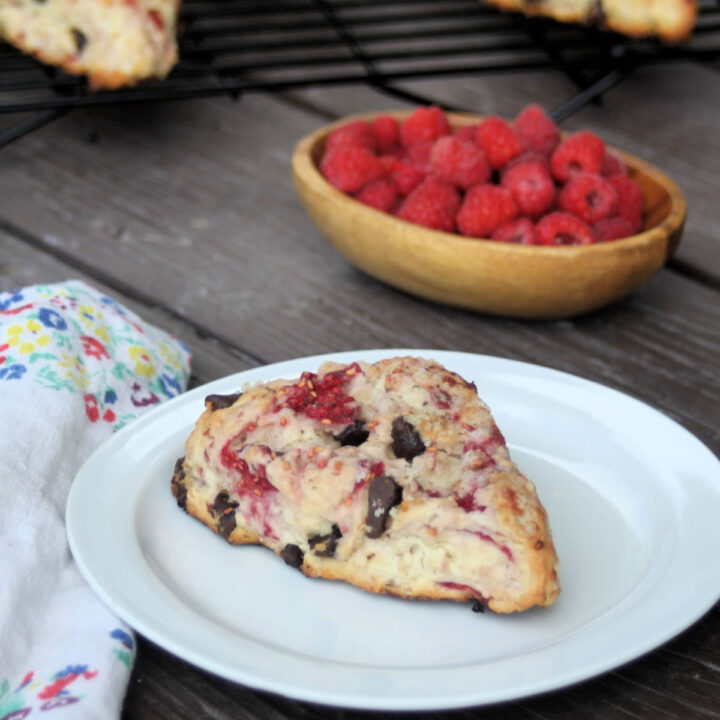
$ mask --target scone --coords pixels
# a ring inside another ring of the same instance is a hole
[[[590,24],[631,36],[657,36],[667,42],[678,42],[686,38],[693,29],[697,15],[697,0],[486,0],[486,2],[505,10],[519,12],[532,16],[537,15],[549,17],[564,22]]]
[[[294,380],[278,380],[246,388],[241,394],[206,397],[206,408],[186,443],[186,456],[178,460],[171,485],[177,504],[231,543],[262,543],[308,576],[344,580],[366,590],[409,598],[473,601],[503,614],[551,604],[558,596],[557,560],[546,516],[533,485],[512,463],[503,437],[473,384],[433,361],[402,356],[372,364],[359,362],[344,366],[329,363]]]
[[[165,76],[177,61],[176,29],[179,0],[0,0],[0,35],[4,40],[45,63],[60,66],[70,74],[87,75],[92,89],[113,89],[134,84],[143,79]]]

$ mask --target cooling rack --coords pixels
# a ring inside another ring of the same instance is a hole
[[[531,72],[554,69],[569,76],[575,91],[553,114],[560,121],[619,82],[640,65],[676,61],[716,62],[720,56],[720,3],[716,0],[701,0],[698,24],[689,42],[673,47],[651,40],[631,40],[612,33],[500,12],[473,0],[185,0],[179,23],[180,61],[168,78],[113,92],[92,92],[84,80],[40,63],[0,43],[0,113],[23,113],[23,118],[0,134],[0,147],[43,125],[72,108],[135,102],[165,101],[216,95],[237,98],[248,92],[271,92],[305,87],[364,83],[415,103],[426,99],[396,85],[398,81],[447,75]]]

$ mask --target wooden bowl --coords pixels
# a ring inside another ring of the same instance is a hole
[[[356,267],[383,282],[417,296],[455,306],[500,315],[525,318],[564,318],[590,312],[630,294],[650,279],[662,266],[680,242],[687,206],[681,191],[668,176],[644,161],[610,147],[626,162],[629,174],[643,189],[646,209],[643,231],[628,238],[585,246],[530,246],[472,238],[428,229],[373,209],[333,188],[318,171],[328,133],[340,125],[359,119],[372,119],[381,113],[403,119],[409,112],[384,112],[349,117],[313,132],[298,143],[291,158],[295,188],[310,217],[334,247]],[[447,113],[452,128],[480,122],[483,116]]]

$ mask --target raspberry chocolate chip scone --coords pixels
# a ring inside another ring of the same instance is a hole
[[[655,35],[668,42],[678,42],[688,37],[694,27],[697,15],[697,0],[485,0],[489,4],[494,5],[504,10],[520,12],[530,16],[535,15],[550,17],[563,22],[588,24],[615,31],[630,36],[650,36]]]
[[[92,89],[113,89],[134,84],[148,78],[166,76],[177,60],[176,33],[177,16],[180,0],[41,0],[0,0],[0,38],[47,64],[59,66],[71,74],[87,75]]]
[[[558,597],[557,560],[545,513],[531,482],[520,474],[486,405],[478,397],[475,386],[435,362],[403,356],[369,364],[359,362],[348,365],[324,364],[317,373],[306,372],[297,380],[278,380],[250,387],[235,395],[208,395],[205,408],[186,444],[186,456],[177,461],[171,487],[178,505],[231,543],[262,543],[308,576],[344,580],[369,591],[411,598],[474,601],[502,613],[549,605]]]

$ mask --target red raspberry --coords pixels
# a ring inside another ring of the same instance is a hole
[[[387,179],[381,179],[372,182],[367,185],[356,195],[356,199],[365,204],[382,211],[386,212],[390,212],[397,202],[398,196],[397,190],[393,182]]]
[[[328,135],[325,146],[326,153],[335,148],[345,146],[359,146],[371,151],[375,149],[375,140],[371,125],[365,121],[355,121],[339,127],[334,130]]]
[[[635,224],[641,225],[644,208],[644,198],[641,187],[634,181],[623,175],[615,175],[606,179],[615,189],[618,195],[618,199],[617,208],[615,214],[622,217],[625,217]]]
[[[563,212],[553,212],[542,218],[536,226],[536,233],[539,244],[548,245],[585,245],[594,243],[595,239],[589,226],[581,220],[573,215]]]
[[[554,122],[539,105],[535,104],[524,108],[516,119],[514,125],[516,132],[527,149],[549,157],[560,143],[560,134]]]
[[[461,202],[460,196],[457,190],[437,176],[430,175],[407,196],[397,212],[397,216],[407,221],[430,228],[450,232],[454,232],[456,228],[455,217]]]
[[[444,136],[435,141],[430,154],[430,160],[434,170],[449,183],[461,189],[465,189],[473,185],[485,183],[489,180],[491,172],[485,156],[479,148],[473,143],[462,140],[452,136]]]
[[[605,153],[601,174],[606,177],[608,177],[619,174],[622,175],[627,175],[627,168],[623,160],[618,156],[608,152]]]
[[[532,151],[525,151],[508,162],[501,170],[501,178],[511,169],[516,166],[530,162],[540,164],[550,175],[550,164],[549,160],[545,155]]]
[[[371,127],[375,143],[375,147],[378,153],[387,153],[399,145],[399,124],[392,116],[378,116],[372,123]]]
[[[555,198],[555,186],[548,172],[542,164],[535,162],[519,164],[506,171],[502,176],[501,185],[511,192],[521,214],[526,215],[531,218],[537,218],[549,210],[553,205]]]
[[[520,218],[504,223],[496,228],[492,233],[491,238],[498,241],[530,245],[538,243],[534,225],[530,219],[525,217]]]
[[[410,163],[402,160],[396,162],[395,168],[391,175],[391,178],[401,195],[407,195],[418,186],[424,177],[423,173]]]
[[[558,202],[559,208],[578,217],[588,224],[592,224],[612,215],[618,203],[618,193],[610,182],[597,174],[586,172],[580,172],[573,175],[559,193]]]
[[[403,145],[408,148],[418,142],[434,140],[442,136],[450,133],[450,127],[442,110],[438,106],[419,107],[403,121],[400,127],[400,138]]]
[[[321,171],[325,178],[335,187],[344,193],[353,193],[358,191],[370,182],[380,178],[383,174],[382,163],[372,152],[362,147],[352,145],[337,147],[325,153],[321,164]]]
[[[399,166],[400,162],[394,155],[390,154],[386,154],[378,156],[378,159],[381,165],[385,176],[391,175]]]
[[[551,169],[554,176],[560,182],[566,182],[574,172],[583,171],[600,173],[603,164],[605,149],[603,141],[596,135],[588,131],[582,131],[574,134],[560,143],[551,158]]]
[[[477,132],[479,125],[476,124],[472,125],[468,125],[461,127],[457,129],[453,132],[453,136],[461,140],[467,141],[476,144],[477,136]]]
[[[406,149],[405,155],[405,159],[425,175],[429,174],[432,169],[432,164],[430,158],[431,151],[435,141],[432,140],[418,142]]]
[[[465,235],[482,238],[489,238],[498,226],[517,217],[518,213],[518,208],[510,193],[507,189],[489,184],[473,186],[467,192],[457,215],[457,222],[460,232]]]
[[[613,216],[599,221],[591,227],[598,242],[609,241],[626,237],[636,234],[640,229],[640,224],[635,225],[629,219],[619,216]]]
[[[476,137],[478,146],[484,151],[492,168],[497,170],[523,151],[522,143],[512,127],[502,118],[495,116],[491,116],[484,120],[479,126]]]

